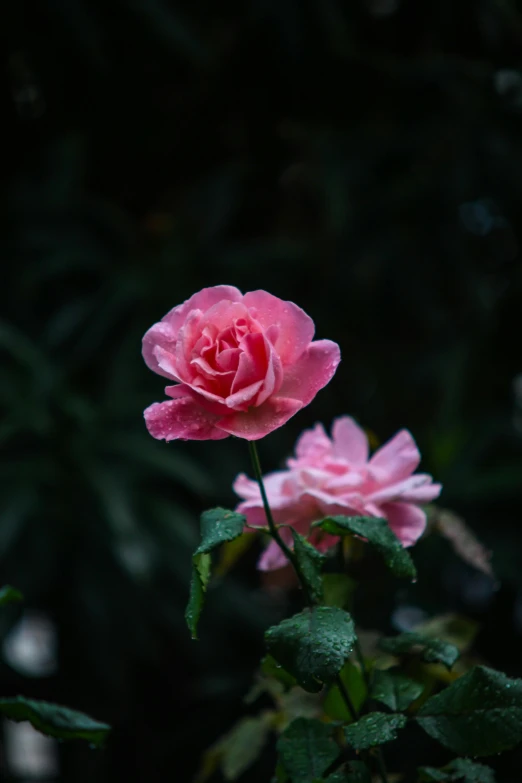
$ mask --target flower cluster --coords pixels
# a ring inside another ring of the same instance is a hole
[[[295,456],[287,460],[287,469],[268,474],[264,480],[270,506],[276,524],[285,525],[279,530],[286,543],[292,542],[290,527],[305,536],[321,551],[326,551],[340,540],[319,530],[311,531],[312,523],[329,515],[356,515],[384,517],[404,546],[412,546],[426,528],[426,514],[419,505],[432,501],[439,495],[442,485],[433,483],[430,475],[414,473],[420,463],[420,455],[414,440],[408,431],[402,430],[370,457],[368,440],[365,433],[351,417],[345,416],[334,420],[331,439],[320,424],[302,434],[296,445]],[[236,509],[246,516],[249,526],[264,528],[267,524],[259,488],[256,482],[241,473],[234,483],[235,491],[243,500]],[[262,555],[259,565],[260,570],[271,570],[286,565],[286,558],[275,541],[271,541]]]
[[[340,360],[339,345],[329,340],[313,341],[315,323],[293,302],[283,301],[262,290],[243,294],[233,286],[216,286],[202,290],[174,309],[147,331],[143,339],[143,356],[149,368],[175,382],[164,389],[170,400],[150,405],[144,414],[148,431],[157,439],[216,440],[233,435],[253,442],[279,427],[308,403],[332,379]],[[306,536],[322,552],[336,544],[339,539],[311,526],[327,515],[356,515],[384,517],[404,546],[413,545],[425,529],[426,517],[420,505],[436,498],[442,489],[427,474],[414,474],[421,457],[411,434],[403,429],[370,457],[367,436],[350,416],[335,419],[330,439],[321,424],[303,433],[297,443],[295,456],[287,461],[287,468],[264,477],[271,510],[285,543],[292,545],[291,528]],[[237,509],[246,516],[249,526],[263,528],[267,522],[258,484],[242,474],[235,480],[234,489],[242,500]],[[269,570],[283,566],[287,560],[274,539],[261,556],[259,568]]]
[[[432,738],[461,756],[440,769],[418,768],[431,779],[493,781],[494,771],[465,757],[492,754],[515,747],[522,739],[520,727],[513,731],[513,722],[483,718],[467,720],[481,694],[487,694],[492,712],[507,704],[522,704],[519,682],[485,666],[475,666],[435,696],[426,695],[422,677],[409,678],[409,670],[401,671],[401,658],[421,653],[420,661],[434,661],[450,668],[459,657],[459,648],[444,638],[440,618],[435,618],[442,640],[418,633],[382,638],[368,661],[353,618],[343,605],[324,603],[322,560],[294,534],[298,533],[320,552],[326,552],[341,540],[330,531],[353,534],[380,551],[386,564],[396,576],[415,578],[413,561],[403,549],[417,542],[427,525],[423,505],[437,498],[442,488],[426,473],[416,473],[421,457],[412,435],[404,428],[371,455],[367,435],[352,417],[342,416],[334,420],[330,436],[320,424],[302,433],[284,469],[262,476],[255,444],[248,444],[256,481],[241,473],[233,484],[240,501],[235,512],[224,508],[212,508],[201,515],[201,540],[193,555],[192,581],[185,617],[193,638],[197,638],[197,628],[211,574],[211,553],[225,543],[237,540],[246,529],[268,529],[271,541],[262,554],[258,566],[263,571],[279,569],[291,561],[308,607],[266,630],[266,649],[274,664],[262,676],[280,687],[278,671],[312,694],[324,688],[320,701],[314,703],[314,717],[296,719],[284,728],[278,744],[278,768],[287,779],[315,779],[326,766],[341,772],[346,757],[335,741],[339,725],[339,697],[344,705],[344,736],[351,749],[361,754],[355,775],[369,781],[377,770],[383,783],[389,780],[379,746],[389,741],[421,704],[416,723]],[[338,345],[328,340],[313,341],[314,323],[299,307],[260,290],[244,294],[229,285],[202,290],[150,328],[143,338],[143,354],[148,367],[175,382],[165,390],[170,400],[152,405],[145,412],[146,425],[153,437],[167,439],[219,440],[231,434],[253,442],[279,427],[309,402],[332,379],[341,357]],[[259,714],[264,730],[279,728],[283,706],[275,699],[275,707]],[[373,667],[379,676],[380,695],[366,688],[350,693],[352,686],[366,682]],[[377,647],[399,658],[399,665],[389,668],[376,658]],[[467,549],[464,557],[491,576],[486,558],[470,558]],[[383,702],[392,712],[371,712],[371,699]],[[331,746],[332,754],[326,762],[320,744]],[[371,727],[373,753],[364,755]],[[346,682],[343,674],[348,664],[355,675]],[[346,574],[337,574],[341,585],[351,584]],[[295,758],[306,760],[297,770]],[[357,665],[349,660],[355,648]],[[320,521],[334,516],[334,524]],[[386,697],[394,693],[393,706]]]

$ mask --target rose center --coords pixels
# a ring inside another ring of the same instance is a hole
[[[195,386],[199,386],[224,399],[235,391],[234,382],[238,375],[242,375],[242,367],[241,358],[245,351],[244,341],[250,334],[258,332],[246,317],[238,317],[231,324],[220,330],[214,325],[206,325],[192,349],[190,363],[197,374],[193,382]]]

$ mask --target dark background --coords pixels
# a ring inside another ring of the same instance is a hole
[[[0,692],[48,698],[83,710],[115,726],[104,753],[80,745],[60,746],[64,781],[190,781],[203,750],[245,712],[242,700],[261,654],[263,629],[288,609],[284,600],[260,588],[253,550],[209,596],[199,642],[191,642],[183,618],[199,513],[208,506],[234,504],[231,480],[248,465],[246,443],[231,439],[216,443],[158,443],[148,437],[141,417],[144,407],[163,398],[164,381],[147,370],[140,357],[140,337],[162,314],[204,286],[227,282],[245,291],[260,288],[298,303],[315,319],[318,335],[339,341],[344,359],[332,383],[303,411],[259,446],[265,470],[277,467],[303,428],[348,412],[384,440],[404,425],[412,430],[423,454],[423,468],[445,484],[441,504],[458,511],[492,551],[499,587],[458,560],[444,540],[430,537],[414,550],[421,577],[409,593],[388,593],[372,606],[371,626],[390,631],[389,610],[404,601],[433,613],[453,609],[481,621],[477,650],[491,665],[522,676],[522,392],[520,220],[522,201],[522,4],[509,0],[269,0],[168,2],[163,0],[10,0],[0,10],[2,45],[1,367],[0,579],[22,589],[26,608],[43,613],[57,623],[59,671],[54,676],[26,679],[6,663],[0,664]],[[520,783],[520,752],[494,759],[501,783]],[[270,779],[273,757],[269,755],[243,779],[256,783]],[[2,612],[2,635],[19,618],[22,608]],[[418,737],[402,758],[412,770],[421,741]],[[425,762],[442,763],[448,757],[426,744]]]

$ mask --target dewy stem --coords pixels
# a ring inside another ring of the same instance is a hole
[[[255,477],[259,487],[270,534],[279,546],[293,567],[300,582],[308,604],[313,606],[306,582],[302,574],[297,560],[294,553],[283,540],[274,521],[268,500],[262,476],[262,472],[258,453],[255,441],[249,441],[248,446]],[[358,720],[358,713],[346,688],[339,673],[336,678],[335,682],[351,716],[354,721]],[[388,783],[388,781],[383,759],[379,748],[378,764],[381,777],[383,783]]]
[[[274,521],[266,493],[262,476],[262,472],[258,453],[255,441],[249,441],[249,450],[255,477],[259,487],[270,534],[279,546],[293,567],[306,595],[308,603],[310,601],[307,586],[303,578],[295,555],[282,538]]]

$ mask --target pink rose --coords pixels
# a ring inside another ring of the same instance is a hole
[[[290,526],[306,537],[310,532],[311,524],[329,515],[360,515],[386,518],[392,530],[406,548],[415,543],[425,529],[427,515],[418,505],[431,501],[439,495],[442,487],[432,482],[431,476],[424,474],[413,474],[420,462],[420,454],[410,433],[403,429],[369,458],[368,440],[364,432],[351,417],[345,416],[334,420],[331,439],[320,424],[302,434],[296,445],[296,456],[287,460],[288,469],[268,474],[264,480],[269,501],[276,524],[287,525],[279,530],[286,543],[292,543]],[[234,482],[234,490],[243,499],[236,511],[244,513],[251,527],[267,527],[258,484],[241,473]],[[273,540],[262,555],[259,564],[261,571],[283,567],[288,562]],[[337,544],[339,538],[315,529],[309,540],[322,552]]]
[[[164,318],[149,329],[143,339],[143,356],[150,369],[177,383],[164,389],[171,400],[151,405],[144,413],[147,429],[157,439],[216,440],[232,435],[256,441],[284,424],[288,419],[313,400],[318,391],[331,380],[341,359],[338,344],[328,340],[313,341],[314,323],[308,315],[292,302],[283,301],[262,290],[244,294],[232,286],[217,286],[204,289],[170,311]]]

